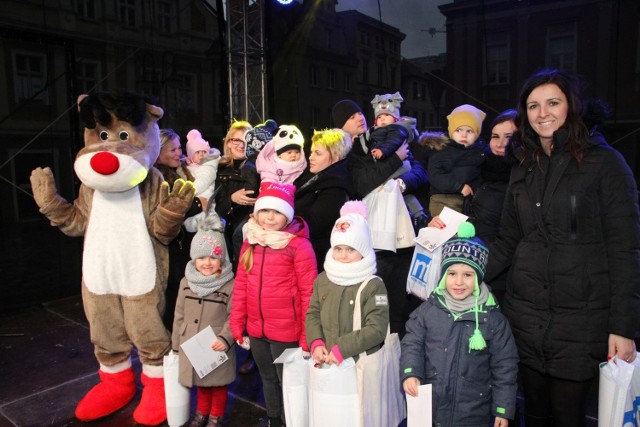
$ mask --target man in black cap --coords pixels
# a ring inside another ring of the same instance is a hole
[[[428,184],[427,174],[424,168],[412,155],[407,143],[403,144],[392,156],[376,160],[370,153],[371,144],[366,119],[360,107],[353,100],[345,99],[337,102],[332,109],[332,118],[335,126],[350,134],[353,139],[353,146],[347,157],[347,164],[356,198],[361,199],[386,181],[402,164],[405,159],[409,160],[412,169],[397,178],[401,192],[411,194]],[[377,273],[383,280],[388,291],[391,332],[397,332],[402,337],[405,331],[405,325],[410,313],[422,302],[418,298],[406,293],[406,282],[413,253],[413,247],[396,249],[396,252],[376,249]]]

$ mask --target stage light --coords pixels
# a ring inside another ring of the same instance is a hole
[[[294,0],[276,0],[277,2],[278,3],[282,5],[289,5],[294,2],[292,1]]]

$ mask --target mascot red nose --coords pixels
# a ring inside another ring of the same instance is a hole
[[[90,325],[90,335],[99,365],[99,383],[91,389],[77,405],[75,415],[81,421],[91,421],[108,415],[125,406],[136,394],[135,374],[132,369],[131,352],[135,345],[142,366],[141,381],[143,388],[141,399],[133,414],[136,422],[145,425],[159,425],[166,419],[162,361],[170,349],[170,337],[162,322],[168,263],[167,244],[178,234],[186,212],[191,205],[195,192],[192,182],[177,180],[172,190],[153,166],[160,152],[160,137],[157,122],[163,115],[162,108],[146,103],[142,96],[124,93],[98,93],[79,96],[78,103],[81,119],[85,127],[85,147],[78,152],[73,168],[81,182],[78,198],[71,204],[57,193],[51,168],[37,168],[31,173],[32,192],[42,214],[69,236],[84,236],[82,295],[85,313]]]

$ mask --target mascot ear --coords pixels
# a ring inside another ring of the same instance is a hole
[[[78,107],[78,111],[80,111],[80,104],[83,100],[89,96],[88,94],[82,94],[78,96],[77,103]]]
[[[146,107],[147,111],[151,116],[151,120],[156,121],[160,120],[163,116],[164,112],[162,108],[161,107],[150,104],[146,104]]]

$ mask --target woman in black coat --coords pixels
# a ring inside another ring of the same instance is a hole
[[[346,133],[339,129],[317,131],[312,138],[311,152],[309,158],[309,168],[293,183],[296,187],[294,206],[295,213],[303,218],[308,223],[310,234],[310,240],[316,255],[318,271],[322,273],[326,254],[330,247],[330,239],[331,231],[335,222],[340,216],[340,209],[345,202],[349,200],[352,191],[345,158],[351,149],[352,145],[351,139]]]
[[[223,155],[219,164],[215,185],[215,212],[226,221],[225,234],[228,245],[228,251],[232,261],[233,269],[235,273],[242,244],[242,227],[248,219],[249,214],[253,212],[253,206],[257,197],[260,183],[259,175],[254,167],[244,167],[248,162],[245,151],[245,134],[253,128],[247,121],[234,121],[227,132],[223,142]]]
[[[520,373],[525,396],[525,420],[527,427],[554,425],[559,426],[584,426],[586,396],[593,380],[598,376],[598,364],[617,354],[620,359],[631,361],[636,357],[634,337],[639,325],[640,299],[640,220],[636,182],[624,158],[605,141],[603,137],[585,124],[583,103],[574,80],[565,73],[555,70],[544,70],[529,78],[524,85],[518,102],[517,131],[512,142],[521,162],[512,170],[498,238],[491,246],[486,281],[509,267],[504,312],[511,324],[520,355]]]

